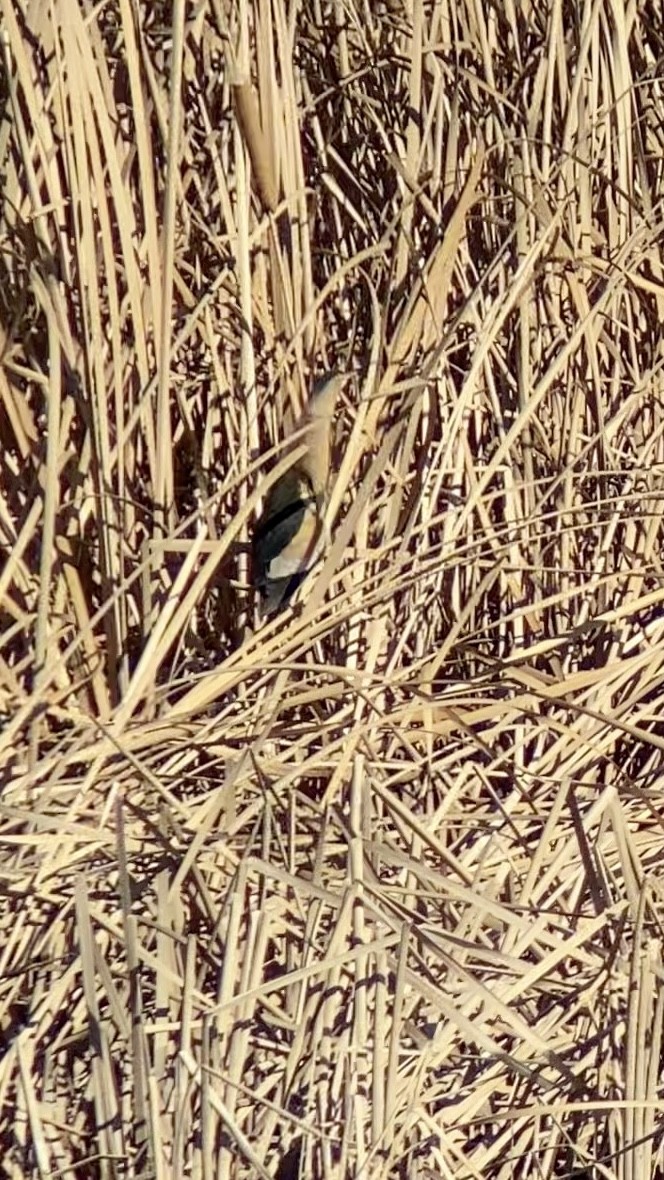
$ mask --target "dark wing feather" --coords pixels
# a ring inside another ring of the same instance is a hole
[[[264,594],[266,590],[271,562],[283,555],[292,552],[294,557],[300,556],[302,539],[309,531],[309,519],[317,510],[317,502],[309,483],[295,471],[287,473],[270,491],[262,514],[255,527],[253,541],[254,576],[257,584]]]

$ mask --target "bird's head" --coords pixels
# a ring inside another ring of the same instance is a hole
[[[319,380],[315,385],[303,417],[302,425],[304,429],[303,440],[306,444],[307,450],[299,465],[310,481],[314,490],[317,495],[324,492],[329,481],[334,417],[342,387],[345,379],[343,375],[334,373]]]

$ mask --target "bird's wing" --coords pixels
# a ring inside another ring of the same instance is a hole
[[[316,543],[316,533],[319,529],[318,504],[308,481],[294,472],[288,472],[275,486],[268,495],[264,510],[256,526],[253,539],[253,550],[256,573],[259,584],[269,579],[288,577],[307,568],[313,561],[312,551]]]
[[[298,509],[298,527],[287,545],[272,557],[266,569],[267,576],[272,580],[280,580],[308,570],[315,563],[322,531],[321,521],[314,507],[310,503]]]

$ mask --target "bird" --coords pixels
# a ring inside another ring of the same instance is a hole
[[[274,614],[285,605],[319,558],[326,543],[325,517],[331,462],[333,418],[344,377],[333,372],[316,383],[303,417],[296,430],[289,449],[294,449],[304,445],[306,450],[268,490],[261,515],[255,525],[252,541],[253,577],[261,597],[263,613]]]

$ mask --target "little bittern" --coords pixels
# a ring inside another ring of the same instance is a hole
[[[306,446],[306,451],[268,490],[262,513],[256,524],[253,539],[253,556],[254,578],[267,612],[272,613],[286,603],[320,556],[326,542],[324,521],[331,467],[331,439],[334,414],[343,378],[335,374],[319,382],[312,395],[303,418],[296,431],[292,447]]]

